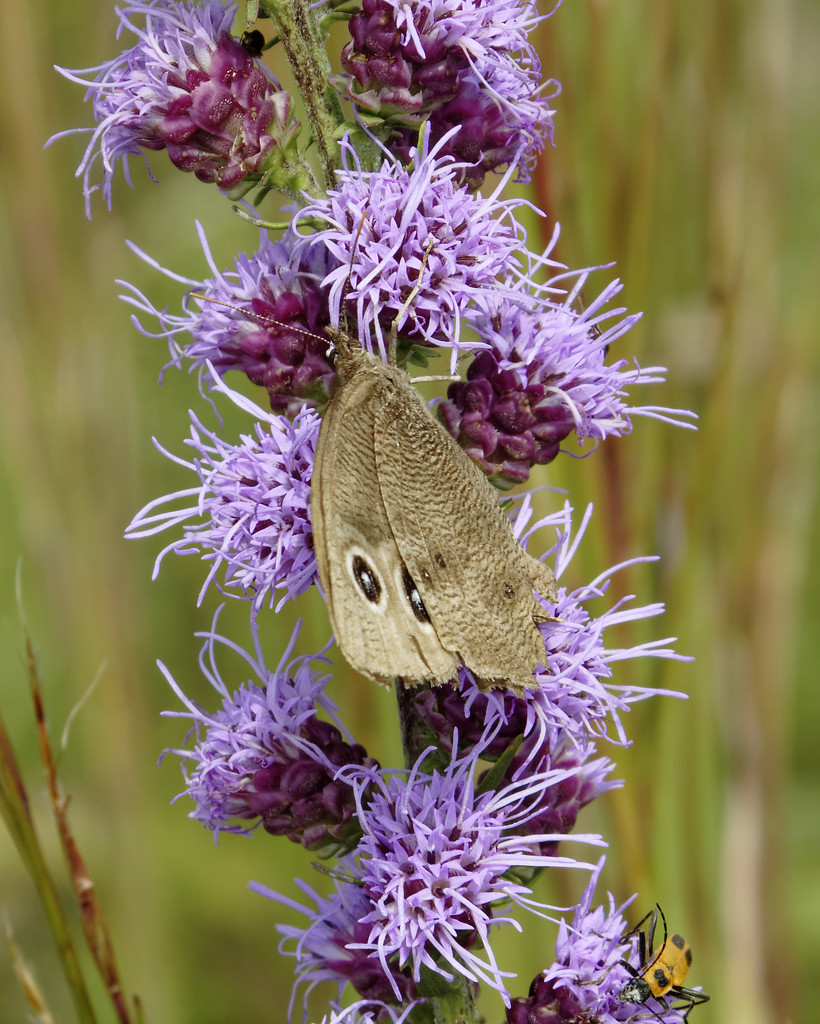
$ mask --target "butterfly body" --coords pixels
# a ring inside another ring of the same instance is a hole
[[[336,349],[337,383],[323,418],[315,457],[311,509],[316,556],[336,638],[346,659],[359,671],[384,683],[399,675],[408,684],[453,680],[462,661],[484,686],[534,687],[533,670],[545,660],[544,642],[537,623],[550,618],[533,594],[533,589],[554,601],[554,578],[549,568],[521,549],[489,481],[432,415],[403,370],[364,352],[358,342],[341,331],[329,331]]]

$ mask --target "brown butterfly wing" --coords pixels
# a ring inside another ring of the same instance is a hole
[[[453,678],[458,668],[458,658],[442,646],[428,618],[420,618],[407,593],[407,575],[381,495],[375,453],[375,415],[386,399],[386,377],[378,367],[370,367],[369,358],[357,360],[361,373],[348,368],[348,380],[335,390],[322,421],[316,452],[312,484],[311,512],[315,551],[336,640],[349,663],[364,674],[386,683],[395,675],[414,680]]]
[[[547,596],[554,594],[554,577],[547,566],[528,555],[516,541],[508,518],[499,507],[497,495],[489,481],[430,413],[402,370],[386,368],[391,380],[389,391],[374,412],[375,461],[381,496],[400,554],[417,586],[442,647],[457,654],[482,683],[509,686],[518,690],[534,686],[533,671],[545,656],[544,641],[536,623],[548,617],[533,595],[534,589]]]

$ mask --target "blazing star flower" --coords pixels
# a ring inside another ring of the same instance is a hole
[[[588,602],[605,595],[616,572],[631,565],[657,560],[657,556],[640,556],[607,569],[591,582],[573,590],[558,585],[558,600],[545,606],[555,620],[542,624],[546,649],[546,668],[535,673],[536,687],[522,698],[528,705],[528,722],[533,717],[548,725],[563,729],[572,737],[605,736],[611,741],[627,744],[628,740],[619,715],[633,703],[654,695],[684,696],[674,691],[610,683],[613,663],[643,657],[658,657],[683,661],[692,660],[665,646],[676,638],[664,638],[624,649],[608,648],[603,644],[606,630],[625,622],[641,620],[661,614],[665,607],[660,603],[629,609],[625,606],[634,598],[626,595],[608,610],[594,618],[586,608]],[[592,505],[588,506],[577,532],[573,532],[572,509],[566,502],[554,552],[554,569],[557,582],[564,575],[583,537],[592,513]],[[515,534],[525,548],[533,533],[545,526],[555,526],[558,516],[547,517],[525,531],[532,515],[531,504],[525,499],[513,524]],[[503,705],[498,701],[489,701],[486,706],[485,726],[503,715]],[[475,683],[467,669],[461,669],[461,676],[466,696]],[[615,727],[616,737],[609,735],[608,723]]]
[[[373,766],[377,763],[343,733],[333,704],[323,691],[329,676],[316,674],[311,663],[330,664],[323,658],[305,655],[287,664],[298,636],[298,626],[277,668],[272,672],[266,667],[256,628],[253,624],[253,652],[247,652],[215,632],[206,633],[200,662],[203,673],[222,699],[222,710],[211,714],[185,696],[162,663],[160,669],[188,711],[165,713],[170,717],[190,718],[195,726],[196,747],[171,751],[181,757],[187,795],[197,804],[190,815],[216,834],[223,831],[248,835],[259,824],[272,835],[286,835],[290,840],[322,854],[344,850],[360,836],[351,787],[336,776],[338,767],[353,765]],[[246,682],[231,693],[215,666],[216,643],[238,654],[250,667],[259,682]],[[332,719],[331,723],[317,717],[320,710]]]
[[[635,896],[617,909],[610,893],[607,907],[601,906],[591,909],[592,899],[604,862],[602,857],[576,910],[571,927],[562,919],[557,942],[555,962],[534,979],[528,997],[515,998],[507,1011],[507,1024],[577,1024],[582,1021],[604,1024],[622,1024],[627,1021],[655,1019],[664,1024],[684,1024],[686,1007],[679,1009],[653,1001],[652,1007],[623,1003],[619,997],[624,986],[634,975],[623,966],[624,961],[639,969],[637,937],[628,931],[623,912]]]
[[[412,965],[412,979],[418,983],[423,967],[452,981],[456,971],[471,981],[484,981],[508,1000],[504,979],[513,975],[499,967],[489,941],[490,925],[506,923],[519,927],[513,918],[494,916],[499,905],[514,903],[543,917],[546,906],[532,899],[532,890],[509,877],[515,869],[531,870],[540,867],[592,867],[567,857],[545,857],[534,851],[534,844],[562,838],[554,835],[522,835],[543,788],[569,777],[576,771],[552,771],[481,793],[475,783],[476,764],[482,752],[478,746],[465,758],[453,758],[446,771],[423,774],[423,762],[433,748],[424,752],[408,775],[388,774],[372,769],[344,769],[339,774],[353,785],[364,836],[358,848],[361,880],[373,908],[361,921],[371,926],[366,942],[349,944],[378,958],[389,978],[391,964]],[[598,836],[576,835],[574,841],[600,843]],[[477,943],[485,957],[474,951]]]
[[[533,803],[533,815],[521,828],[521,835],[538,835],[548,833],[564,836],[571,832],[575,825],[579,811],[604,792],[622,785],[622,781],[606,779],[616,765],[606,757],[592,759],[597,749],[591,740],[579,740],[564,731],[548,728],[527,742],[513,759],[504,777],[505,782],[515,782],[532,775],[545,774],[550,771],[566,771],[567,775],[553,786],[544,786],[540,798]],[[558,841],[538,842],[541,854],[555,855]]]
[[[173,365],[181,366],[184,360],[190,360],[192,369],[202,370],[209,363],[221,375],[230,370],[240,370],[254,383],[267,389],[272,410],[293,415],[308,401],[324,404],[329,397],[334,371],[326,357],[328,342],[323,328],[330,322],[326,291],[320,283],[334,265],[324,244],[301,244],[298,257],[294,256],[292,234],[275,243],[264,235],[254,255],[238,254],[232,271],[218,271],[201,226],[196,224],[201,244],[214,277],[200,281],[184,278],[162,267],[135,246],[131,246],[141,257],[168,276],[192,288],[188,309],[183,316],[156,309],[150,301],[128,282],[120,282],[133,293],[121,297],[142,312],[157,318],[162,329],[159,335],[168,337]],[[157,336],[143,327],[138,318],[131,318],[142,334]],[[189,334],[193,340],[182,345],[177,338],[181,334]]]
[[[463,752],[477,744],[483,748],[482,758],[494,762],[522,737],[523,741],[505,769],[503,782],[516,782],[529,775],[541,775],[552,770],[564,770],[570,774],[552,785],[543,787],[541,795],[533,805],[533,815],[522,829],[522,834],[550,833],[564,835],[574,829],[579,811],[604,792],[622,785],[620,781],[606,779],[615,767],[609,758],[594,758],[596,747],[591,739],[548,724],[540,715],[529,713],[537,706],[508,692],[499,695],[504,710],[491,713],[487,705],[492,701],[498,704],[497,695],[470,689],[465,693],[450,686],[438,686],[419,692],[414,701],[419,717],[436,733],[442,751],[451,752],[456,737]],[[542,853],[555,854],[557,843],[552,841],[540,847]]]
[[[604,364],[610,346],[636,323],[641,314],[622,317],[625,309],[604,309],[623,287],[615,280],[583,311],[573,307],[590,272],[592,267],[576,274],[576,282],[564,299],[537,310],[527,309],[503,296],[496,308],[476,320],[475,327],[492,348],[478,354],[466,371],[466,380],[449,385],[447,398],[438,405],[437,414],[454,438],[501,488],[526,481],[532,465],[549,463],[558,455],[562,443],[573,431],[581,446],[586,438],[602,439],[631,432],[631,416],[645,415],[691,428],[682,418],[693,414],[655,406],[627,406],[626,387],[664,381],[664,367],[627,369],[627,359]],[[540,287],[544,293],[553,294],[566,272]],[[554,246],[558,236],[557,228],[547,252]]]
[[[400,1010],[379,1002],[365,999],[357,1002],[343,1009],[336,1009],[328,1016],[323,1017],[320,1024],[405,1024],[412,1010],[417,1006],[419,1001],[415,1001]]]
[[[290,1015],[298,987],[305,984],[304,1003],[316,985],[329,981],[337,986],[339,1000],[348,982],[363,999],[403,1005],[416,998],[415,986],[408,973],[392,964],[387,965],[391,981],[386,977],[384,965],[357,945],[366,942],[371,929],[363,920],[372,908],[370,899],[360,884],[358,870],[352,858],[341,858],[339,868],[351,877],[349,882],[336,877],[334,892],[328,897],[322,897],[299,878],[295,883],[316,907],[306,906],[259,883],[251,882],[250,889],[303,914],[310,922],[305,928],[277,923],[276,929],[283,937],[279,945],[280,955],[295,957],[297,979],[291,1000]]]
[[[630,565],[656,560],[656,556],[644,556],[631,559],[606,570],[590,583],[572,590],[558,586],[558,602],[548,607],[556,620],[543,624],[546,648],[546,669],[536,671],[535,680],[539,688],[525,697],[532,700],[544,721],[565,728],[575,735],[586,733],[608,737],[607,722],[611,722],[616,730],[617,742],[628,743],[620,717],[630,704],[654,695],[684,696],[673,691],[610,683],[613,663],[643,657],[657,657],[683,661],[692,660],[667,647],[676,638],[663,638],[623,649],[607,648],[604,644],[604,632],[622,623],[649,618],[661,614],[665,607],[658,603],[630,609],[625,606],[634,598],[626,595],[597,617],[592,616],[586,606],[592,599],[605,596],[615,572]],[[555,580],[561,580],[581,540],[592,512],[592,505],[587,508],[576,537],[572,532],[570,508],[566,505],[567,528],[559,537],[555,555]],[[537,523],[524,539],[524,543],[541,526]]]
[[[303,210],[300,216],[325,221],[329,226],[297,242],[296,251],[322,243],[330,250],[335,268],[326,276],[332,323],[339,323],[343,305],[355,309],[359,335],[368,346],[372,330],[383,358],[387,354],[384,335],[393,324],[415,343],[453,348],[453,366],[459,350],[487,346],[460,338],[460,320],[474,308],[485,308],[487,290],[499,291],[498,275],[514,275],[525,232],[510,214],[524,201],[476,197],[457,183],[456,165],[436,147],[430,148],[427,128],[421,147],[413,150],[413,166],[409,169],[394,159],[386,160],[378,172],[362,172],[350,142],[342,142],[343,167],[337,174],[336,188]]]
[[[617,909],[610,893],[608,910],[600,906],[591,911],[591,902],[604,862],[601,858],[576,909],[571,927],[562,919],[556,946],[556,962],[533,980],[529,997],[514,999],[507,1012],[507,1024],[528,1024],[535,1019],[541,1024],[562,1024],[586,1019],[608,1024],[624,1017],[598,1016],[608,1005],[612,1010],[620,1006],[616,997],[630,975],[619,963],[633,952],[633,943],[624,938],[627,928],[623,911],[632,900]]]
[[[318,579],[310,512],[311,479],[320,419],[311,409],[304,409],[293,420],[267,413],[214,376],[214,388],[256,419],[254,434],[243,435],[238,444],[231,444],[203,426],[192,411],[191,436],[186,442],[196,454],[189,463],[158,447],[166,456],[197,473],[199,484],[153,500],[136,515],[126,531],[129,538],[145,537],[184,524],[182,537],[173,541],[157,555],[153,574],[156,579],[163,557],[171,550],[181,555],[202,552],[202,558],[212,563],[199,596],[200,604],[208,586],[221,571],[220,591],[251,600],[257,610],[267,597],[272,605],[275,590],[286,591],[276,607],[306,591]],[[185,501],[184,505],[159,512],[155,509]]]
[[[94,68],[73,71],[57,68],[66,78],[87,86],[97,124],[76,175],[83,175],[86,212],[90,216],[90,194],[101,186],[110,209],[115,163],[122,158],[126,181],[131,184],[127,157],[165,148],[173,164],[182,171],[193,171],[198,178],[230,191],[242,182],[255,183],[293,141],[299,124],[291,120],[291,100],[264,66],[257,63],[247,48],[229,34],[237,4],[218,0],[176,2],[172,0],[133,0],[117,11],[120,19],[118,35],[128,29],[139,41],[116,57]],[[103,185],[90,185],[90,173],[99,158],[103,167]],[[145,26],[140,28],[132,19],[145,17]],[[96,71],[94,78],[82,77]]]
[[[527,35],[541,19],[533,3],[516,0],[461,0],[365,0],[347,23],[352,39],[342,52],[342,65],[348,74],[347,93],[355,104],[388,118],[397,133],[389,145],[403,159],[407,159],[420,123],[428,120],[433,144],[447,137],[445,150],[459,161],[459,176],[477,188],[487,172],[518,161],[518,180],[526,182],[546,139],[552,140],[553,113],[539,83],[542,65]],[[551,81],[544,86],[557,95],[558,85]]]

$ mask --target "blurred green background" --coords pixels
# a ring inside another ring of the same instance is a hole
[[[672,634],[696,662],[621,666],[615,680],[683,689],[690,700],[654,699],[626,716],[632,749],[609,751],[627,785],[583,813],[578,827],[602,831],[612,845],[603,884],[621,901],[637,890],[636,916],[659,900],[672,927],[688,936],[696,960],[690,979],[714,997],[692,1017],[703,1024],[816,1021],[816,978],[820,963],[820,746],[818,525],[815,510],[818,459],[817,326],[820,309],[820,139],[818,123],[820,8],[804,0],[568,0],[538,32],[545,71],[561,80],[555,149],[546,154],[534,198],[562,223],[561,257],[574,267],[616,261],[627,306],[646,315],[614,353],[669,367],[669,384],[634,393],[635,401],[690,408],[701,417],[698,434],[639,419],[632,437],[606,445],[587,461],[562,460],[534,481],[567,487],[577,508],[593,499],[597,512],[574,570],[577,583],[627,556],[659,552],[662,562],[619,578],[622,591],[668,604],[664,618],[610,640],[613,645]],[[184,724],[159,714],[177,703],[154,665],[162,658],[188,693],[214,705],[197,668],[195,631],[208,627],[216,600],[193,606],[204,572],[197,558],[169,559],[153,584],[150,567],[163,539],[125,543],[122,529],[145,501],[191,482],[151,447],[151,435],[180,454],[190,404],[206,415],[192,377],[173,371],[156,387],[167,349],[133,330],[114,279],[123,277],[175,309],[179,290],[124,247],[130,238],[166,266],[198,278],[208,273],[192,225],[200,218],[220,266],[257,240],[213,189],[155,159],[155,185],[135,160],[133,192],[117,179],[112,214],[96,196],[89,224],[74,172],[85,142],[78,136],[42,150],[44,139],[60,129],[90,123],[81,88],[63,81],[51,65],[89,66],[115,53],[113,5],[91,0],[62,5],[3,4],[2,207],[0,450],[0,701],[27,779],[53,868],[70,903],[48,814],[22,660],[14,577],[19,565],[23,606],[39,656],[54,739],[98,672],[100,682],[74,720],[59,763],[76,833],[108,915],[126,985],[141,994],[149,1022],[284,1021],[293,963],[276,954],[279,908],[247,891],[249,878],[291,894],[294,873],[315,883],[309,855],[281,839],[224,837],[220,847],[171,800],[182,784],[174,757],[155,767],[161,750],[182,744]],[[5,832],[0,830],[0,906],[60,1022],[75,1020],[36,897]],[[331,691],[358,738],[386,763],[397,763],[393,696],[340,668]],[[555,928],[530,918],[521,937],[510,936],[500,960],[519,972],[518,993],[553,956]],[[7,958],[0,954],[0,1023],[27,1019]],[[329,629],[322,605],[306,599],[295,611],[307,618],[300,649],[316,650]],[[276,663],[295,619],[291,608],[264,632],[271,665]],[[228,606],[220,628],[247,643],[245,607]],[[538,891],[575,902],[580,887],[577,875]],[[504,1016],[496,999],[483,1003],[490,1024]],[[247,421],[228,415],[228,429],[247,429]]]

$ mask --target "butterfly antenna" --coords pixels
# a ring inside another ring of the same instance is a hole
[[[347,310],[346,305],[348,295],[351,289],[351,282],[353,261],[358,247],[360,237],[366,218],[366,210],[362,214],[353,243],[348,270],[348,275],[342,293],[340,308],[340,327],[344,333],[349,334]]]
[[[314,332],[289,324],[225,301],[211,297],[199,292],[189,292],[186,296],[206,302],[210,302],[221,307],[234,310],[246,318],[255,320],[263,324],[268,324],[313,338],[324,339]]]
[[[395,365],[397,360],[397,338],[398,324],[407,312],[413,300],[421,289],[421,282],[428,258],[436,239],[431,236],[426,243],[416,283],[408,295],[391,325],[388,346],[388,360],[391,365]]]
[[[318,862],[311,862],[311,867],[318,872],[341,882],[364,887],[364,881],[351,874],[352,873],[336,868],[330,867]]]

